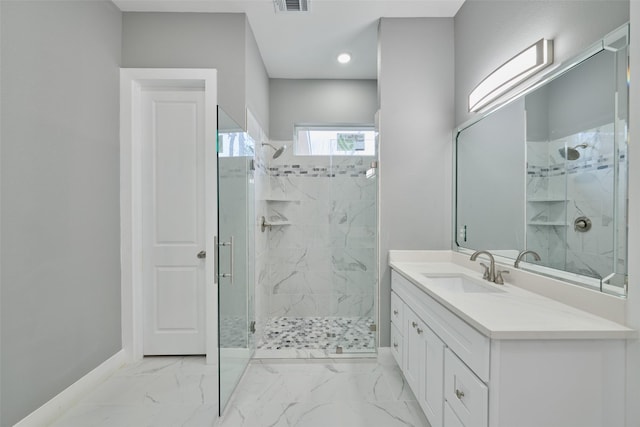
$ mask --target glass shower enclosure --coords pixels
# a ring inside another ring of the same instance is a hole
[[[260,357],[312,358],[361,356],[376,353],[377,319],[377,187],[377,141],[373,126],[319,126],[297,126],[295,141],[273,141],[263,145],[257,154],[258,202],[258,215],[265,225],[258,234],[262,255],[258,257],[258,320],[260,336],[256,354]]]
[[[218,311],[219,373],[219,406],[221,415],[256,348],[253,337],[254,319],[254,261],[255,227],[253,223],[255,205],[253,168],[254,142],[222,109],[218,107],[218,165],[218,236],[216,244],[217,252]]]

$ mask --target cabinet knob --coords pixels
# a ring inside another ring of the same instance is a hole
[[[395,348],[397,349],[398,347],[398,345],[395,341],[393,345],[394,347]]]
[[[399,310],[395,309],[393,310],[393,314],[397,316],[398,315],[398,311]]]
[[[460,390],[456,389],[455,392],[456,397],[461,400],[464,396],[464,392]]]
[[[418,334],[422,334],[423,330],[421,328],[417,328],[417,332]]]
[[[412,321],[412,327],[415,328],[416,328],[418,324],[416,322]]]

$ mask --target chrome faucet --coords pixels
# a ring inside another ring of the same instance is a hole
[[[535,251],[531,250],[524,250],[519,253],[514,263],[514,268],[518,268],[519,264],[524,258],[529,253],[533,255],[535,261],[540,261],[541,259],[540,257]]]
[[[485,273],[483,278],[487,280],[495,283],[496,278],[495,267],[495,261],[493,255],[489,252],[485,250],[481,250],[473,253],[469,259],[474,262],[479,255],[484,254],[488,256],[490,264],[487,270],[486,265],[482,264],[485,269]]]

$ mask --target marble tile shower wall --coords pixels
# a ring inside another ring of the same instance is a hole
[[[539,251],[545,265],[593,277],[603,277],[612,272],[614,263],[624,266],[625,262],[623,255],[614,260],[615,253],[624,254],[624,250],[614,251],[614,236],[621,234],[615,217],[617,199],[614,193],[616,174],[614,164],[618,162],[620,172],[626,176],[626,148],[621,148],[617,160],[614,149],[614,134],[613,123],[592,130],[550,142],[527,142],[528,166],[527,193],[527,248]],[[577,149],[581,156],[573,161],[562,157],[561,152],[565,146],[574,147],[585,142],[588,146]],[[573,224],[575,219],[586,215],[592,222],[592,229],[587,232],[575,231]],[[622,250],[627,243],[617,240]]]
[[[289,148],[279,159],[268,159],[267,171],[268,182],[261,182],[267,221],[284,225],[274,225],[271,230],[260,234],[267,237],[267,268],[259,272],[259,293],[262,298],[268,298],[268,316],[310,317],[317,316],[375,317],[376,251],[376,181],[365,178],[365,173],[373,157],[295,157]],[[278,147],[281,142],[272,142]]]
[[[258,339],[264,335],[264,329],[269,317],[269,236],[268,232],[260,232],[261,218],[268,216],[266,198],[268,194],[269,180],[267,168],[268,164],[267,158],[271,154],[264,149],[261,149],[261,144],[256,144],[256,152],[254,165],[255,169],[254,176],[256,193],[255,208],[255,222],[256,226],[255,241],[255,304],[254,308],[255,312],[256,330],[254,336]],[[268,142],[266,139],[261,142]]]

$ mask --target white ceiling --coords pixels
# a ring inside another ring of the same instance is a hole
[[[310,12],[275,12],[273,0],[112,0],[122,11],[201,12],[244,12],[247,16],[262,55],[269,77],[274,78],[307,79],[311,78],[366,79],[375,79],[377,75],[377,31],[378,19],[382,17],[453,17],[465,0],[310,0]],[[335,59],[340,52],[350,52],[353,61],[346,65],[339,64]]]

